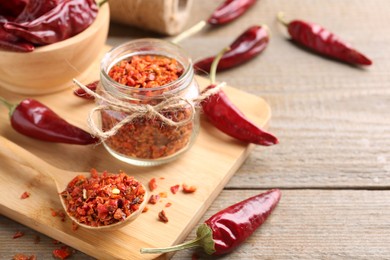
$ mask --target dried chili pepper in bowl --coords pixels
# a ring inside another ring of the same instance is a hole
[[[201,101],[201,106],[206,117],[213,125],[226,134],[244,142],[267,146],[273,145],[278,143],[278,139],[273,135],[263,130],[247,119],[243,113],[233,104],[222,90]],[[203,92],[216,87],[215,82],[216,67],[225,50],[217,55],[212,65],[210,76],[211,85],[206,88]]]
[[[84,145],[97,143],[99,140],[84,130],[69,123],[62,118],[47,106],[34,99],[28,98],[23,100],[18,104],[15,105],[10,103],[4,99],[0,97],[0,102],[4,104],[9,110],[9,114],[12,127],[18,132],[24,135],[44,141],[62,143]]]
[[[39,10],[43,12],[48,11],[31,21],[15,22],[6,22],[3,26],[6,31],[34,44],[41,45],[45,45],[55,43],[69,38],[85,30],[95,19],[98,12],[98,8],[95,0],[62,0],[52,8],[48,10]]]
[[[217,67],[217,71],[220,71],[232,68],[250,60],[258,55],[263,52],[268,45],[269,41],[269,35],[267,26],[263,25],[261,26],[255,25],[250,27],[237,37],[230,45],[230,49],[226,51],[220,60]],[[194,64],[194,68],[201,71],[210,72],[211,65],[215,58],[214,56],[202,59],[198,61]]]
[[[196,247],[202,247],[207,254],[212,255],[220,255],[228,253],[232,251],[240,245],[258,228],[263,224],[272,212],[278,203],[281,197],[281,193],[279,189],[273,189],[249,198],[228,207],[213,215],[197,228],[197,238],[193,240],[176,246],[161,248],[142,248],[139,252],[144,253],[158,254],[181,250]]]
[[[293,41],[317,53],[346,63],[358,65],[371,65],[372,61],[366,56],[355,49],[348,43],[345,42],[328,30],[317,24],[299,20],[294,20],[290,22],[284,21],[284,12],[279,12],[277,17],[280,22],[287,27],[289,33]]]

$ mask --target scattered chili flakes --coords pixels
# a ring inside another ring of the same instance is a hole
[[[76,222],[72,221],[72,230],[74,231],[78,230],[79,226]]]
[[[61,242],[57,240],[53,239],[52,242],[54,245],[60,244]]]
[[[58,259],[60,259],[62,260],[67,258],[71,256],[72,254],[72,250],[67,246],[62,246],[61,248],[53,250],[53,256]]]
[[[172,206],[172,203],[169,202],[165,204],[165,207],[168,207]]]
[[[20,199],[24,199],[29,198],[31,194],[29,192],[25,191],[25,193],[24,191],[20,197]]]
[[[158,187],[156,182],[156,178],[152,178],[151,180],[150,178],[148,185],[149,183],[149,187],[150,191],[153,191]]]
[[[108,173],[106,170],[100,175],[95,169],[91,169],[91,177],[88,178],[82,175],[77,176],[70,182],[65,190],[60,194],[64,199],[68,213],[80,222],[86,225],[95,227],[111,225],[124,220],[134,212],[137,211],[144,200],[145,190],[141,183],[136,180],[122,171],[117,174]],[[87,199],[83,199],[83,194],[87,194]]]
[[[168,222],[168,219],[164,210],[163,210],[158,213],[158,217],[161,222],[166,223]]]
[[[168,193],[166,192],[160,192],[159,195],[161,198],[167,198],[168,197]]]
[[[21,237],[24,236],[24,232],[19,231],[15,232],[15,234],[13,235],[13,239],[16,239]]]
[[[197,187],[195,186],[189,186],[185,184],[182,185],[183,191],[185,193],[192,193],[196,191]]]
[[[62,222],[65,222],[66,215],[64,211],[62,210],[55,210],[52,208],[50,208],[51,212],[51,215],[54,217],[58,217],[56,216],[60,217]]]
[[[41,239],[39,235],[35,235],[34,238],[34,244],[39,244]]]
[[[153,205],[157,203],[157,202],[160,198],[160,196],[158,195],[153,195],[153,193],[150,197],[149,201],[148,202],[149,204],[153,204]]]
[[[15,260],[35,260],[38,258],[34,255],[28,256],[28,255],[17,253],[19,254],[14,255],[12,259]]]
[[[146,213],[149,209],[149,207],[145,206],[142,212],[142,213]]]
[[[170,192],[171,190],[172,194],[176,194],[178,191],[180,187],[180,185],[178,184],[170,187]]]

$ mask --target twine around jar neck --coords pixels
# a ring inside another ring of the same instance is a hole
[[[102,104],[95,107],[89,113],[87,121],[93,135],[103,140],[115,135],[120,128],[136,119],[141,117],[156,118],[160,119],[165,124],[169,126],[180,127],[192,121],[195,116],[196,108],[200,103],[203,100],[210,96],[218,93],[226,84],[225,82],[219,83],[213,88],[208,89],[195,98],[190,99],[177,96],[171,96],[156,105],[142,104],[132,104],[128,102],[124,102],[121,100],[114,97],[106,98],[91,90],[77,80],[73,79],[74,84],[75,84],[97,100]],[[110,110],[127,113],[127,116],[108,131],[102,131],[93,118],[96,112],[104,111],[105,110]],[[166,116],[161,112],[169,110],[173,110],[182,108],[187,105],[191,111],[191,116],[178,121],[177,122]]]

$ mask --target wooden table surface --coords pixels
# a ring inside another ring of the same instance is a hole
[[[201,222],[224,207],[270,188],[279,187],[282,191],[282,199],[268,221],[234,252],[223,259],[390,259],[390,253],[390,39],[390,0],[328,0],[324,1],[302,0],[261,0],[244,16],[230,25],[213,30],[206,30],[180,43],[194,59],[213,54],[229,43],[245,29],[254,24],[268,24],[272,33],[271,43],[262,55],[238,68],[218,74],[218,79],[242,90],[263,97],[271,106],[273,114],[268,128],[280,138],[280,144],[273,147],[256,147],[203,217]],[[279,10],[284,10],[287,19],[299,18],[318,23],[336,33],[373,59],[374,64],[366,68],[358,68],[314,55],[293,45],[286,37],[285,29],[277,24],[275,16]],[[0,259],[11,259],[15,253],[37,254],[38,259],[52,259],[51,251],[59,246],[53,244],[51,239],[0,215]],[[140,37],[163,37],[149,32],[112,24],[108,41],[112,45]],[[188,26],[206,17],[221,1],[196,0]],[[202,259],[209,258],[197,250],[187,250],[175,254],[172,259],[190,259],[195,251]],[[90,257],[77,251],[71,259],[90,259]],[[12,235],[18,230],[26,232],[26,236],[13,240]],[[32,238],[38,234],[42,240],[35,245]],[[194,231],[187,239],[195,238]]]

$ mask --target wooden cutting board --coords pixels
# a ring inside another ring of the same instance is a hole
[[[14,131],[10,125],[6,108],[3,105],[0,109],[0,134],[56,167],[72,171],[89,171],[92,167],[100,171],[107,170],[111,172],[124,171],[146,184],[152,177],[157,179],[158,188],[152,194],[166,192],[168,196],[162,199],[155,205],[148,205],[149,210],[129,225],[119,230],[107,232],[86,230],[82,228],[73,231],[71,222],[68,218],[64,222],[58,217],[52,217],[50,209],[61,209],[61,205],[53,182],[34,170],[17,164],[0,156],[0,213],[27,226],[99,259],[155,259],[159,255],[140,255],[139,250],[143,247],[160,247],[172,245],[182,242],[197,223],[204,213],[245,159],[253,147],[235,140],[218,131],[203,118],[201,120],[201,130],[194,146],[178,160],[158,167],[142,168],[129,165],[112,158],[102,145],[79,146],[44,142],[26,137]],[[58,93],[33,97],[51,108],[68,121],[87,130],[86,118],[90,109],[94,106],[93,102],[76,97],[72,93],[72,85],[68,89]],[[235,104],[252,120],[262,126],[266,125],[271,116],[270,107],[263,99],[226,86],[225,91]],[[168,190],[171,186],[184,183],[197,186],[197,192],[190,194],[178,193],[174,195]],[[99,60],[104,51],[81,80],[86,83],[99,78]],[[0,88],[1,96],[15,103],[25,98]],[[170,222],[166,223],[158,222],[158,214],[164,208]],[[22,200],[19,196],[25,191],[32,193],[30,198]],[[198,77],[199,84],[204,87],[208,84],[208,80]],[[165,206],[168,202],[172,204],[169,208]],[[167,254],[160,258],[168,258]]]

